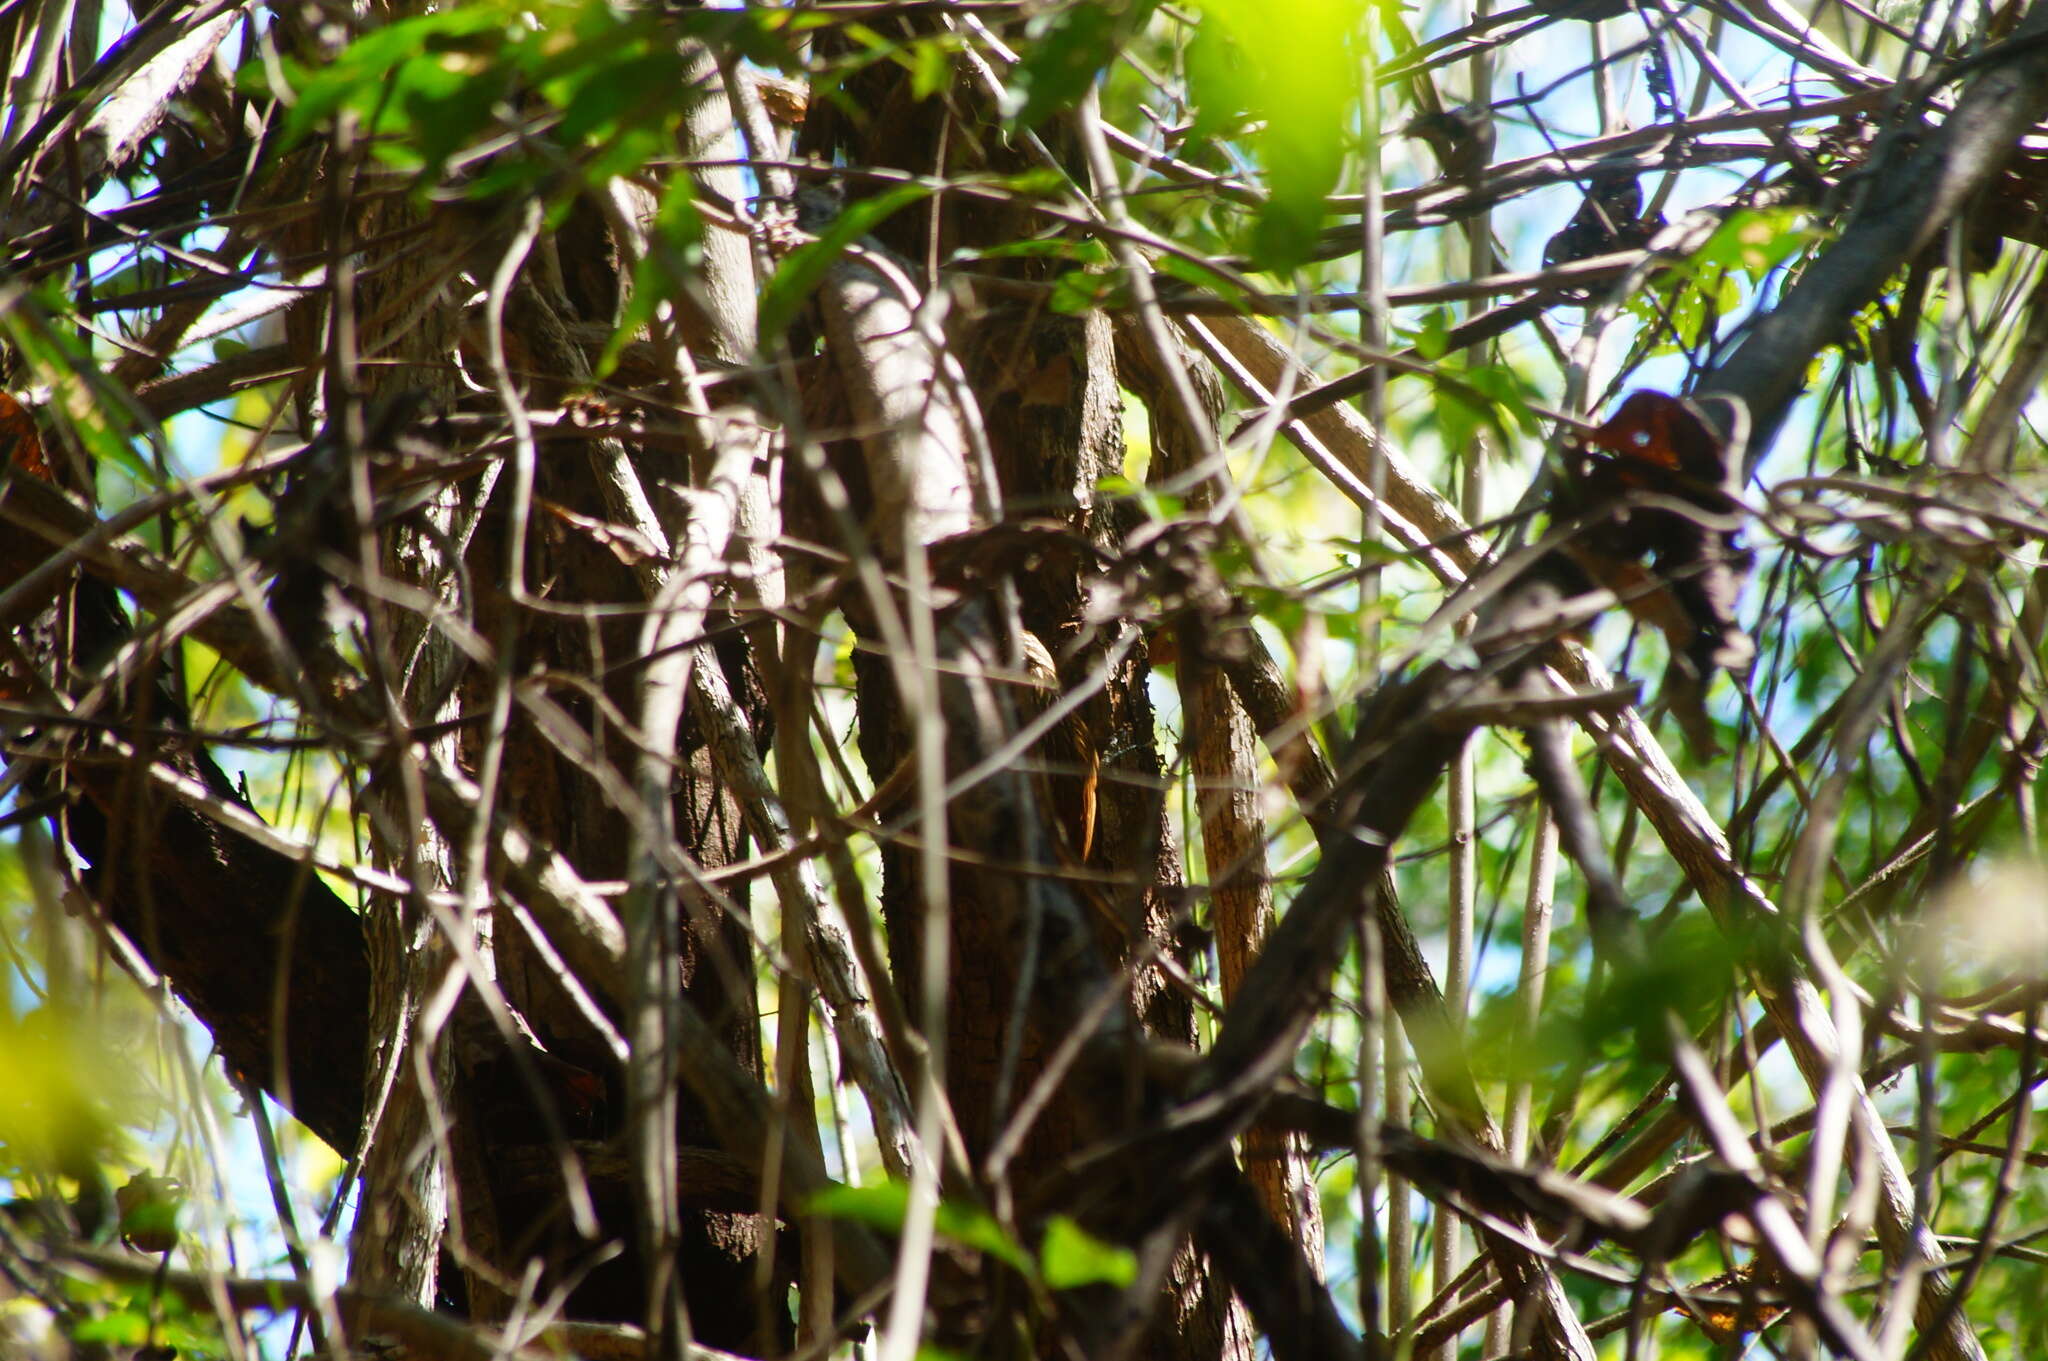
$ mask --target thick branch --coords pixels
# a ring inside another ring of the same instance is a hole
[[[1747,454],[1752,467],[1767,452],[1771,436],[1800,389],[1810,361],[1821,349],[1838,341],[1853,315],[1873,300],[1900,267],[1927,246],[1976,191],[1990,181],[2035,122],[2048,111],[2048,8],[2037,4],[2003,47],[2004,59],[1991,61],[1969,86],[1940,130],[1913,153],[1892,159],[1877,170],[1861,205],[1839,239],[1816,259],[1778,305],[1762,317],[1735,354],[1698,384],[1699,390],[1737,397],[1747,402],[1756,435]]]

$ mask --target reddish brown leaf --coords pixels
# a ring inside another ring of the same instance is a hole
[[[33,418],[11,395],[0,391],[0,450],[4,450],[7,464],[45,481],[54,481],[53,473],[45,457]]]

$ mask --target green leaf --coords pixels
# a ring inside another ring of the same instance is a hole
[[[1090,270],[1072,270],[1064,273],[1055,281],[1048,303],[1052,311],[1065,315],[1080,315],[1102,308],[1114,307],[1128,300],[1128,291],[1120,274]]]
[[[99,1317],[82,1319],[71,1328],[71,1337],[78,1342],[97,1342],[125,1346],[135,1346],[143,1343],[149,1338],[149,1319],[146,1313],[134,1308],[113,1310]]]
[[[1510,424],[1520,427],[1525,435],[1540,437],[1543,430],[1542,421],[1529,404],[1537,395],[1525,377],[1510,364],[1501,363],[1476,366],[1464,375],[1466,383],[1486,400],[1490,416],[1506,435]]]
[[[1181,256],[1168,253],[1160,256],[1154,264],[1160,273],[1231,302],[1242,302],[1245,292],[1237,282],[1199,263]]]
[[[784,7],[750,5],[712,8],[662,7],[658,22],[674,36],[698,37],[711,51],[729,51],[751,64],[788,73],[804,71],[806,62],[797,45],[808,31],[839,22],[838,17]],[[840,31],[849,33],[859,25],[843,25]]]
[[[0,993],[0,1176],[13,1180],[27,1174],[60,1174],[81,1180],[97,1174],[95,1167],[116,1155],[121,1141],[120,1122],[139,1112],[137,1094],[143,1085],[133,1063],[134,1034],[112,1016],[91,1016],[48,1005],[17,1012],[14,999]]]
[[[1070,261],[1078,265],[1102,267],[1110,263],[1109,251],[1101,242],[1093,238],[1075,239],[1054,237],[1022,240],[984,248],[964,248],[954,252],[948,263],[971,263],[981,261],[1020,258],[1050,258]]]
[[[1361,92],[1357,47],[1366,37],[1368,7],[1363,0],[1203,0],[1201,24],[1188,52],[1189,80],[1199,114],[1195,133],[1206,136],[1243,117],[1259,124],[1246,138],[1264,167],[1268,199],[1253,228],[1254,260],[1263,268],[1279,271],[1296,267],[1309,259],[1317,242],[1327,197],[1336,188]],[[1222,112],[1210,120],[1205,112],[1212,103]]]
[[[678,54],[672,51],[652,51],[590,67],[571,90],[557,91],[568,95],[556,136],[573,144],[595,136],[610,136],[622,123],[645,119],[650,110],[661,111],[674,105],[674,92],[687,86],[686,71]]]
[[[1584,1053],[1613,1052],[1630,1068],[1644,1073],[1663,1062],[1665,1017],[1675,1013],[1690,1030],[1702,1026],[1736,984],[1740,962],[1737,943],[1724,936],[1704,912],[1681,917],[1661,934],[1646,958],[1632,966],[1615,968],[1605,986],[1587,1001],[1576,1020],[1561,1023],[1576,1030],[1577,1043]]]
[[[680,171],[671,174],[664,188],[649,233],[649,252],[635,265],[632,290],[618,324],[596,363],[596,376],[602,380],[614,371],[622,348],[652,322],[662,300],[679,295],[693,273],[701,256],[702,220],[696,208],[690,175]]]
[[[1020,197],[1040,196],[1060,193],[1067,187],[1068,179],[1059,171],[1050,167],[1040,166],[1012,174],[985,177],[982,182]]]
[[[936,1231],[956,1242],[983,1251],[1027,1275],[1031,1274],[1033,1264],[1022,1248],[990,1214],[975,1207],[948,1202],[937,1207]]]
[[[900,1235],[909,1209],[909,1189],[906,1183],[892,1181],[865,1187],[833,1185],[813,1195],[806,1205],[807,1212],[830,1218],[847,1219]],[[949,1240],[989,1254],[1028,1276],[1033,1274],[1033,1265],[1028,1255],[991,1215],[977,1207],[942,1201],[935,1211],[934,1230]]]
[[[1252,91],[1240,75],[1245,59],[1228,26],[1221,22],[1207,22],[1197,25],[1183,58],[1189,77],[1193,117],[1185,139],[1187,149],[1197,151],[1216,140],[1235,135],[1249,122]]]
[[[912,99],[921,102],[945,90],[951,82],[954,66],[951,51],[952,43],[942,39],[927,39],[911,44],[908,54],[911,76]]]
[[[473,194],[521,193],[546,184],[557,201],[576,189],[576,178],[562,173],[565,165],[579,166],[585,183],[631,174],[673,147],[673,134],[682,114],[702,94],[688,76],[672,30],[604,4],[539,0],[538,17],[485,0],[452,11],[409,19],[364,36],[323,68],[285,65],[286,83],[297,91],[284,131],[294,141],[346,109],[358,114],[379,160],[430,176],[458,154],[494,136],[512,115],[508,103],[515,91],[534,93],[553,107],[560,117],[535,120],[518,146],[501,148],[473,173],[465,188]]]
[[[879,1184],[858,1187],[835,1183],[812,1195],[804,1208],[810,1213],[829,1218],[849,1220],[898,1234],[902,1231],[908,1208],[908,1185],[902,1182],[887,1181]]]
[[[296,92],[282,129],[283,146],[294,145],[347,106],[371,115],[388,101],[396,71],[435,52],[494,50],[501,42],[507,15],[492,4],[475,4],[406,19],[374,30],[345,49],[329,66],[312,71],[289,61],[284,68]],[[412,80],[431,85],[431,76],[415,71]]]
[[[1104,1283],[1119,1288],[1127,1287],[1136,1279],[1137,1259],[1128,1248],[1104,1242],[1089,1234],[1070,1218],[1056,1214],[1049,1219],[1040,1249],[1040,1264],[1044,1284],[1053,1289],[1069,1289]]]
[[[1378,540],[1369,540],[1340,535],[1329,540],[1334,545],[1341,545],[1344,553],[1356,564],[1362,566],[1393,566],[1409,561],[1411,555],[1402,549]]]
[[[380,116],[373,130],[380,134],[409,134],[418,150],[380,140],[379,153],[403,165],[416,159],[421,169],[434,172],[495,123],[497,107],[510,89],[510,71],[497,59],[499,43],[487,42],[475,45],[439,46],[399,66],[388,81],[389,102],[379,107]]]
[[[1744,271],[1754,282],[1761,279],[1764,274],[1812,243],[1819,234],[1806,224],[1806,211],[1795,206],[1764,209],[1745,209],[1730,213],[1692,260],[1696,268],[1715,266]]]
[[[138,429],[112,397],[105,383],[92,381],[100,361],[70,328],[52,324],[70,311],[60,276],[54,276],[37,285],[31,307],[18,302],[12,313],[0,318],[0,328],[19,351],[36,380],[50,384],[53,409],[61,413],[89,455],[101,465],[101,475],[125,475],[139,485],[150,485],[155,473],[131,442],[146,435],[146,428]]]
[[[1012,72],[1004,98],[1004,111],[1014,128],[1031,129],[1058,110],[1076,105],[1125,43],[1141,26],[1152,10],[1151,4],[1124,4],[1085,0],[1034,15],[1026,24],[1024,56]]]
[[[838,259],[853,243],[903,207],[928,197],[932,190],[923,184],[900,184],[874,196],[849,204],[816,240],[800,247],[783,260],[762,291],[758,314],[759,344],[765,349],[779,339],[802,306]]]
[[[1414,347],[1421,358],[1429,362],[1435,362],[1448,352],[1450,328],[1448,310],[1443,308],[1431,308],[1422,319],[1422,325],[1414,340]]]

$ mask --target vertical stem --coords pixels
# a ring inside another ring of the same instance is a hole
[[[1462,1033],[1468,1004],[1474,925],[1476,861],[1473,742],[1464,741],[1450,767],[1446,796],[1451,845],[1448,896],[1448,953],[1444,991],[1447,1014],[1455,1031]],[[1461,1267],[1460,1225],[1447,1206],[1440,1206],[1433,1220],[1432,1294],[1441,1294],[1458,1278]],[[1456,1334],[1451,1335],[1436,1354],[1444,1361],[1454,1361],[1458,1351]]]
[[[771,1129],[769,1166],[780,1166],[782,1139],[795,1138],[806,1143],[819,1165],[823,1165],[822,1146],[815,1115],[815,1089],[809,1062],[810,1008],[808,990],[794,966],[779,970],[775,1061],[777,1098],[784,1117]],[[800,1244],[802,1259],[796,1339],[801,1347],[831,1334],[833,1305],[828,1233],[803,1233]],[[781,912],[781,948],[790,960],[802,959],[807,949],[801,908],[784,902]],[[761,1298],[761,1338],[774,1337],[769,1310],[781,1303],[773,1299],[773,1253],[760,1253],[756,1286]],[[772,1207],[764,1215],[763,1222],[773,1224]]]
[[[1378,1334],[1391,1338],[1406,1324],[1411,1305],[1408,1288],[1408,1186],[1399,1178],[1388,1179],[1388,1265],[1384,1317],[1378,1278],[1383,1257],[1373,1201],[1381,1173],[1375,1094],[1381,1046],[1386,1045],[1389,1116],[1395,1116],[1394,1092],[1400,1081],[1398,1026],[1386,1009],[1381,945],[1376,915],[1369,907],[1360,920],[1361,989],[1358,1064],[1358,1148],[1359,1231],[1357,1249],[1359,1310],[1369,1361],[1379,1361]],[[1361,341],[1375,350],[1384,348],[1388,327],[1384,251],[1382,132],[1376,36],[1368,31],[1361,47],[1361,188],[1363,193],[1359,327]],[[1366,571],[1360,577],[1359,604],[1362,621],[1359,675],[1368,686],[1376,685],[1380,662],[1379,573]],[[1361,546],[1375,542],[1380,534],[1380,499],[1384,492],[1386,466],[1375,443],[1370,472],[1372,495],[1360,523]],[[1369,370],[1365,415],[1375,433],[1385,429],[1385,368],[1375,365]],[[1405,1101],[1399,1117],[1405,1122]]]
[[[1412,1274],[1414,1239],[1411,1189],[1405,1178],[1389,1176],[1386,1242],[1387,1280],[1387,1334],[1397,1338],[1409,1327],[1413,1317]],[[1383,1025],[1386,1118],[1389,1124],[1406,1127],[1411,1119],[1411,1104],[1408,1083],[1406,1046],[1399,1017],[1388,1015]]]
[[[11,149],[28,131],[49,106],[65,41],[72,28],[73,0],[46,0],[33,27],[34,45],[27,67],[11,84],[8,102],[12,110],[0,139],[0,150]]]
[[[1559,841],[1557,825],[1546,813],[1541,813],[1531,854],[1522,937],[1522,959],[1518,983],[1516,1032],[1519,1043],[1527,1044],[1540,1020],[1548,963]],[[1533,1084],[1525,1079],[1515,1082],[1509,1101],[1506,1150],[1510,1159],[1519,1163],[1527,1157],[1533,1104]]]
[[[1375,1216],[1375,1189],[1380,1179],[1381,1162],[1376,1093],[1379,1047],[1392,1028],[1383,983],[1382,945],[1376,914],[1369,902],[1359,916],[1360,1012],[1357,1134],[1359,1213],[1359,1239],[1357,1247],[1358,1305],[1367,1361],[1381,1361],[1386,1354],[1380,1339],[1393,1335],[1393,1323],[1382,1319],[1380,1287],[1381,1243]],[[1389,1270],[1388,1301],[1394,1298],[1392,1283],[1396,1277],[1405,1278],[1405,1271]]]
[[[1592,62],[1592,74],[1595,108],[1601,135],[1605,136],[1614,126],[1614,96],[1611,70],[1607,57],[1607,49],[1601,22],[1593,22],[1588,25]]]
[[[941,678],[930,572],[915,517],[908,517],[902,549],[909,589],[906,610],[914,661],[897,669],[911,681],[902,691],[913,734],[918,819],[920,896],[925,910],[920,943],[921,962],[918,1019],[927,1049],[915,1099],[918,1145],[924,1154],[913,1164],[903,1236],[900,1243],[892,1299],[878,1349],[883,1361],[910,1361],[920,1342],[938,1196],[938,1162],[933,1153],[944,1139],[947,980],[950,976],[951,910],[944,769],[946,727],[938,693]]]
[[[1454,1025],[1462,1029],[1469,1002],[1477,880],[1475,771],[1473,743],[1468,739],[1451,766],[1447,787],[1448,817],[1451,845],[1446,1002]],[[1484,522],[1485,464],[1490,450],[1483,432],[1466,452],[1461,501],[1467,524]],[[1458,1222],[1446,1212],[1437,1217],[1432,1285],[1440,1292],[1459,1276],[1462,1255]],[[1466,268],[1471,278],[1492,272],[1491,215],[1481,212],[1466,225]],[[1492,65],[1483,47],[1471,60],[1469,108],[1475,119],[1490,118]],[[1490,0],[1473,0],[1472,21],[1482,22],[1490,11]],[[1456,1336],[1447,1341],[1440,1355],[1447,1361],[1457,1356]],[[1475,301],[1467,304],[1467,315],[1476,315],[1480,305]]]
[[[1518,1047],[1526,1053],[1540,1019],[1548,962],[1559,842],[1557,826],[1547,812],[1539,810],[1529,867],[1522,936],[1522,955],[1517,994],[1516,1034]],[[1517,1164],[1527,1159],[1533,1108],[1533,1083],[1518,1079],[1510,1090],[1506,1133],[1507,1157]],[[1504,1308],[1489,1316],[1484,1355],[1490,1357],[1506,1356],[1510,1346],[1512,1311]]]

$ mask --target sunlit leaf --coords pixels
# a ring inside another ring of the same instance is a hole
[[[1740,209],[1729,215],[1694,257],[1695,266],[1716,265],[1743,270],[1753,282],[1815,241],[1817,233],[1804,225],[1807,217],[1803,209],[1783,207],[1763,209]]]
[[[374,29],[348,47],[335,61],[315,71],[287,62],[285,70],[293,80],[295,97],[281,131],[285,146],[294,145],[346,107],[370,116],[391,106],[386,97],[392,85],[409,79],[416,93],[433,89],[437,83],[429,69],[422,68],[402,77],[400,71],[428,58],[427,68],[439,64],[447,79],[442,88],[458,80],[457,70],[465,68],[473,75],[488,67],[470,59],[497,49],[507,14],[492,4],[472,4],[408,18]],[[367,131],[381,130],[374,121]]]
[[[1137,1269],[1136,1256],[1128,1248],[1104,1242],[1088,1233],[1066,1215],[1055,1215],[1048,1220],[1040,1249],[1040,1269],[1045,1284],[1052,1289],[1072,1289],[1084,1286],[1102,1284],[1123,1288],[1135,1281]]]
[[[596,366],[597,377],[608,377],[615,369],[620,352],[653,321],[663,300],[679,295],[687,286],[701,254],[702,222],[696,207],[691,177],[686,173],[672,173],[665,184],[648,235],[648,254],[635,265],[631,291],[619,323],[608,340]]]
[[[1119,274],[1092,270],[1071,270],[1064,273],[1055,281],[1048,305],[1055,313],[1078,315],[1101,308],[1117,306],[1128,297],[1128,290]]]
[[[1188,70],[1198,108],[1212,104],[1225,112],[1197,131],[1218,130],[1236,114],[1252,121],[1247,137],[1265,170],[1268,199],[1253,228],[1254,256],[1262,268],[1284,271],[1305,262],[1313,250],[1325,212],[1325,198],[1337,187],[1361,91],[1357,45],[1365,36],[1368,8],[1361,0],[1203,0],[1201,25],[1188,54]]]
[[[1449,348],[1450,319],[1447,310],[1442,308],[1431,308],[1423,315],[1421,327],[1415,336],[1414,347],[1418,355],[1426,361],[1433,362],[1443,357]]]
[[[1017,128],[1033,128],[1054,112],[1077,104],[1129,36],[1149,17],[1153,5],[1136,0],[1081,0],[1037,13],[1027,22],[1022,59],[1010,74],[1003,110]]]
[[[838,259],[859,239],[902,208],[928,197],[931,191],[923,184],[899,184],[871,197],[849,203],[815,240],[799,247],[783,260],[762,291],[758,312],[759,343],[765,348],[777,341]]]
[[[965,249],[955,252],[951,262],[959,263],[1018,258],[1042,258],[1066,260],[1083,266],[1104,267],[1111,261],[1108,250],[1101,242],[1092,238],[1074,239],[1057,237],[1017,241],[984,248]]]
[[[909,1211],[909,1187],[906,1183],[892,1181],[864,1187],[830,1186],[812,1197],[806,1207],[811,1214],[851,1220],[894,1233],[901,1233]],[[1033,1269],[1030,1257],[993,1217],[976,1207],[943,1201],[936,1209],[934,1222],[937,1233],[962,1245],[983,1251],[1028,1275]]]

